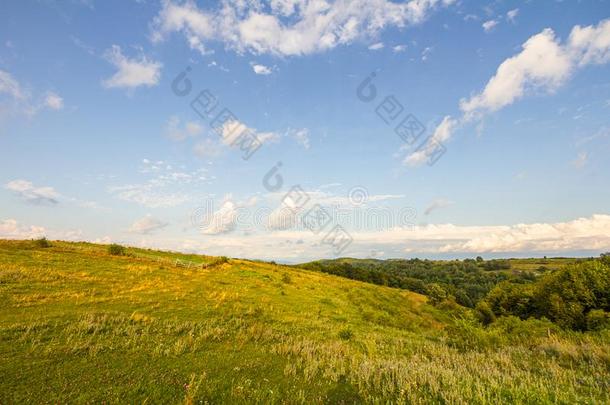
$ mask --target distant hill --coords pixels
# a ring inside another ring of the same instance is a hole
[[[410,291],[357,281],[296,267],[235,259],[116,247],[110,255],[109,246],[84,243],[21,241],[0,241],[0,403],[296,403],[371,403],[608,402],[610,354],[608,331],[582,334],[564,331],[548,321],[504,317],[485,329],[471,310],[449,301],[431,305],[426,296]],[[377,261],[347,261],[355,267],[377,265]]]

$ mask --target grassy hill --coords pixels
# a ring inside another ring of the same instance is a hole
[[[566,332],[547,321],[506,318],[485,329],[477,324],[470,310],[456,305],[431,306],[425,296],[409,291],[370,284],[303,269],[257,262],[127,248],[126,256],[110,256],[107,246],[82,243],[52,242],[51,247],[42,247],[32,241],[0,241],[0,403],[134,402],[161,403],[417,403],[558,402],[565,403],[610,401],[610,336],[607,332],[591,333]]]

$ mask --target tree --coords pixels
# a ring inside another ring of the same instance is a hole
[[[427,295],[429,296],[431,304],[436,305],[444,301],[447,297],[447,293],[443,287],[436,283],[432,283],[427,286]]]

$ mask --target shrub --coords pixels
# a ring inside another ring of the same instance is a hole
[[[282,282],[287,283],[285,284],[290,284],[292,281],[291,276],[289,274],[285,273],[282,276]]]
[[[45,238],[47,237],[43,237],[36,240],[35,241],[36,246],[42,248],[48,248],[52,246],[50,242]]]
[[[126,251],[125,247],[118,244],[114,244],[109,245],[108,249],[108,253],[112,255],[118,256],[122,256],[125,255]]]
[[[494,313],[491,309],[488,303],[484,301],[480,301],[476,306],[477,315],[479,319],[483,325],[488,325],[495,321],[496,318]]]
[[[586,317],[587,329],[590,330],[600,330],[610,328],[610,313],[603,310],[595,309],[597,310],[592,310],[588,313]]]

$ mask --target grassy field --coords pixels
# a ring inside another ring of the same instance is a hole
[[[56,242],[44,249],[31,241],[0,241],[0,404],[17,403],[370,403],[601,403],[610,401],[610,336],[607,331],[595,333],[564,332],[545,321],[506,318],[485,329],[476,323],[470,311],[458,306],[430,306],[423,295],[284,266],[231,259],[226,264],[216,258],[128,248],[126,256],[111,256],[104,245]],[[519,267],[544,265],[524,260]]]

